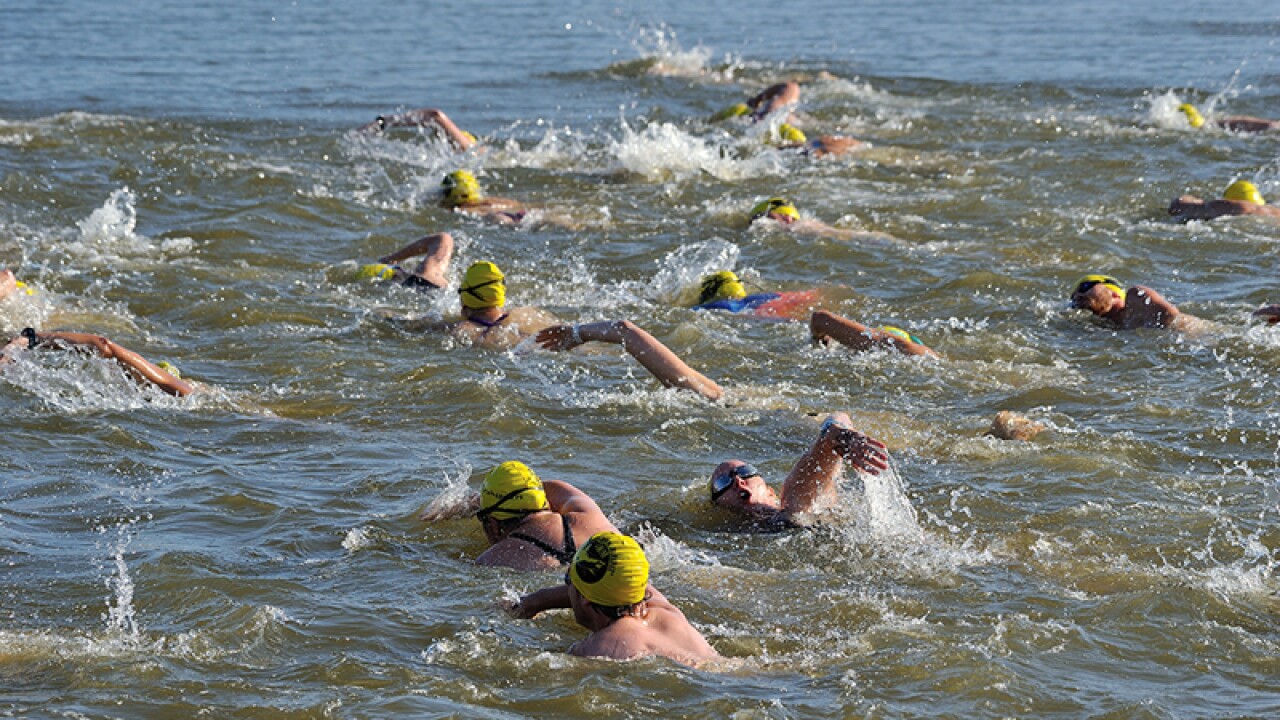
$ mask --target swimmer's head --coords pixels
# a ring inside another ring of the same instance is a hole
[[[499,521],[517,518],[550,508],[542,482],[530,468],[518,461],[508,461],[498,465],[486,475],[480,494],[480,510],[475,514],[483,520],[488,515]]]
[[[880,326],[880,330],[896,338],[906,341],[921,345],[925,344],[920,339],[904,330],[893,326],[886,326]]]
[[[442,181],[442,188],[445,194],[445,204],[451,208],[481,200],[482,194],[478,181],[472,172],[465,170],[457,170],[448,174]]]
[[[739,299],[745,297],[746,293],[744,287],[734,272],[726,270],[715,273],[706,277],[702,280],[699,300],[699,304],[703,304],[717,300],[728,299]]]
[[[357,275],[358,280],[391,280],[394,276],[395,272],[395,268],[390,265],[377,263],[373,264],[367,264],[361,267]]]
[[[721,110],[711,117],[711,122],[720,122],[732,118],[748,115],[751,111],[749,107],[743,103],[738,103]]]
[[[576,552],[570,564],[568,575],[570,582],[586,600],[603,608],[624,608],[645,601],[650,567],[644,551],[633,538],[614,532],[602,532],[594,535]]]
[[[177,379],[181,379],[182,376],[180,370],[173,364],[167,361],[162,361],[157,363],[157,367]]]
[[[1195,106],[1189,103],[1183,103],[1177,109],[1184,113],[1189,124],[1194,128],[1199,128],[1203,126],[1205,122],[1205,118],[1203,117]]]
[[[1119,281],[1107,275],[1095,274],[1089,274],[1081,277],[1077,282],[1071,294],[1071,303],[1074,308],[1085,308],[1088,304],[1086,294],[1096,286],[1101,285],[1109,289],[1121,298],[1125,298],[1125,293]]]
[[[787,143],[803,143],[807,141],[806,135],[797,128],[787,123],[783,123],[778,128],[778,135],[781,141]]]
[[[1242,180],[1238,180],[1234,182],[1224,191],[1223,198],[1228,200],[1253,203],[1260,205],[1267,204],[1255,185],[1248,181]]]
[[[505,302],[505,276],[493,262],[481,261],[471,265],[465,273],[459,292],[461,302],[465,307],[473,309],[483,309],[503,306]]]
[[[768,217],[784,223],[790,223],[799,219],[799,214],[795,206],[785,199],[780,197],[774,197],[756,204],[751,210],[750,221],[753,222],[763,217]]]

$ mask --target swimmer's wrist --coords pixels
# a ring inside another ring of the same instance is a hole
[[[585,343],[580,332],[580,325],[576,324],[572,324],[570,327],[572,340],[575,345],[580,345]]]

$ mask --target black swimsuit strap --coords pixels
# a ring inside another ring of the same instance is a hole
[[[542,540],[520,532],[512,532],[507,536],[524,541],[540,549],[547,555],[556,559],[563,564],[571,563],[576,551],[576,545],[571,531],[569,519],[566,515],[562,515],[564,531],[564,549],[557,549]]]
[[[500,324],[509,317],[509,313],[505,313],[497,319],[491,322],[475,317],[466,318],[466,320],[486,328],[491,328]]]

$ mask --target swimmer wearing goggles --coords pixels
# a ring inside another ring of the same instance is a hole
[[[836,412],[826,420],[810,448],[797,460],[784,482],[780,494],[772,489],[754,466],[739,460],[728,460],[718,465],[708,481],[709,499],[713,505],[749,517],[759,525],[776,529],[807,525],[805,516],[831,505],[836,499],[838,481],[847,465],[860,472],[876,475],[889,467],[889,456],[883,443],[853,429],[849,415]]]

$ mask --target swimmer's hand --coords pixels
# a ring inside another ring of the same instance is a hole
[[[1252,313],[1253,317],[1263,318],[1266,322],[1274,324],[1280,322],[1280,305],[1271,305],[1260,308]]]
[[[564,584],[542,589],[521,597],[514,601],[505,598],[498,603],[512,617],[520,619],[532,619],[543,611],[555,609],[567,609],[572,607],[568,591],[569,586]]]
[[[535,341],[545,349],[552,351],[567,351],[586,342],[581,336],[577,325],[557,325],[540,330],[535,337]]]
[[[833,444],[833,450],[842,456],[855,469],[875,476],[889,467],[889,459],[886,446],[880,441],[852,429],[849,416],[844,413],[835,413],[824,422],[821,433],[823,439],[830,439]]]

